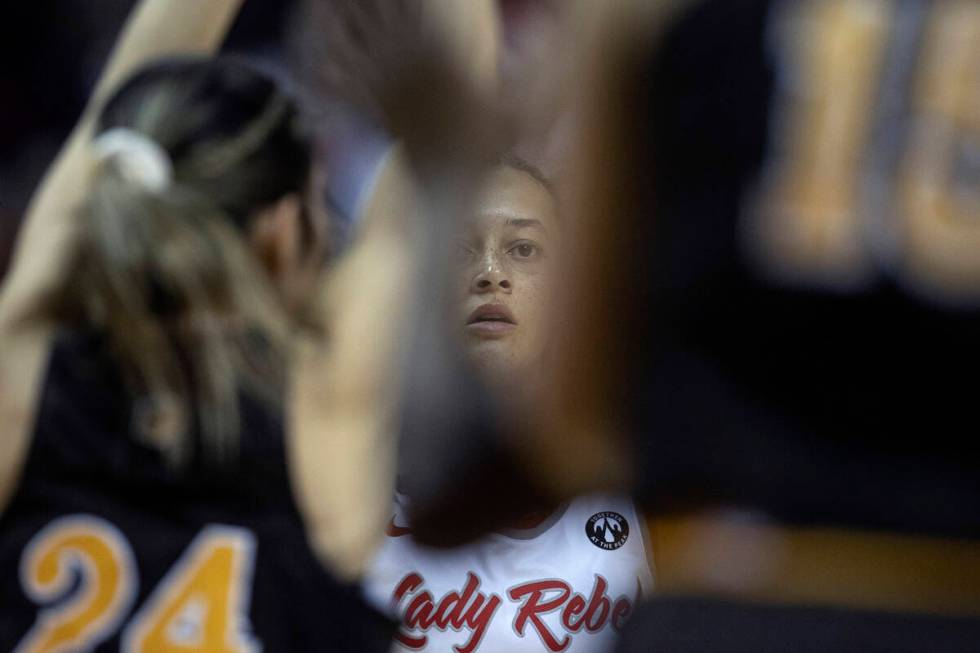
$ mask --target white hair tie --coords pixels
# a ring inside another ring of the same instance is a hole
[[[126,128],[112,128],[97,136],[93,143],[93,150],[98,165],[112,160],[116,164],[121,175],[128,181],[152,192],[161,192],[169,186],[173,177],[173,165],[167,152],[153,140],[142,133]]]

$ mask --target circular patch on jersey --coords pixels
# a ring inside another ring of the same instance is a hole
[[[585,527],[586,535],[595,546],[605,550],[614,550],[623,546],[627,541],[629,534],[629,526],[627,520],[618,513],[610,511],[603,511],[595,514],[587,520]]]

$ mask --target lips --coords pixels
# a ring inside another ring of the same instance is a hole
[[[480,306],[473,311],[469,316],[466,323],[466,331],[475,335],[488,338],[501,337],[514,331],[517,326],[517,321],[509,308],[503,304],[488,303]]]

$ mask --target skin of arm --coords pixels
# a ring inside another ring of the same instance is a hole
[[[305,341],[299,345],[292,375],[289,411],[289,456],[294,488],[307,526],[312,547],[337,576],[352,582],[364,572],[381,540],[395,489],[397,416],[404,366],[420,278],[421,229],[417,188],[401,145],[389,150],[360,219],[361,233],[325,281],[320,303],[328,337],[323,342]],[[451,62],[478,95],[490,94],[496,85],[501,32],[493,0],[423,0],[421,10],[434,38],[442,39]],[[384,44],[374,66],[401,65],[405,62],[385,61]]]
[[[423,4],[426,17],[436,33],[442,37],[449,48],[450,53],[463,72],[479,91],[489,93],[494,91],[498,83],[498,73],[501,45],[501,22],[494,2],[483,0],[471,0],[465,3],[454,0],[429,0]]]
[[[325,341],[303,340],[296,351],[290,398],[289,460],[293,482],[315,552],[339,577],[352,582],[362,573],[379,543],[394,493],[396,416],[400,382],[399,363],[407,336],[406,325],[411,323],[411,296],[418,275],[407,225],[412,221],[416,202],[412,181],[404,161],[396,149],[385,158],[376,189],[365,206],[361,232],[357,241],[335,266],[324,286],[321,302],[327,336]]]
[[[576,0],[567,7],[573,42],[578,45],[567,95],[580,113],[569,149],[562,190],[565,200],[569,238],[567,262],[575,262],[563,272],[567,285],[578,291],[557,306],[554,324],[562,324],[555,337],[546,375],[548,391],[536,397],[535,427],[517,450],[526,471],[551,496],[563,498],[598,491],[621,491],[630,486],[632,466],[625,433],[612,427],[627,376],[621,368],[630,353],[616,348],[632,320],[608,320],[608,314],[629,310],[633,298],[614,295],[612,289],[633,287],[629,282],[609,276],[627,269],[620,260],[623,244],[630,242],[635,199],[642,196],[631,160],[635,136],[629,102],[623,102],[635,84],[629,76],[634,61],[666,30],[673,18],[691,2],[687,0],[670,0],[654,3],[632,0],[604,3]]]
[[[46,360],[53,325],[39,318],[38,313],[45,301],[63,282],[78,235],[72,213],[86,192],[92,168],[92,161],[89,149],[96,119],[104,101],[117,86],[137,68],[158,57],[179,54],[210,54],[216,51],[241,6],[242,0],[209,0],[205,2],[186,2],[182,0],[143,0],[129,18],[82,116],[45,176],[29,205],[9,273],[0,289],[0,424],[0,445],[5,453],[0,459],[0,507],[5,505],[14,486],[26,452],[43,369]]]

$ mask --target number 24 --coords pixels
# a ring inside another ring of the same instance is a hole
[[[21,559],[20,577],[25,593],[39,605],[58,603],[56,607],[42,608],[31,630],[22,639],[13,653],[56,653],[91,649],[111,636],[128,614],[137,594],[138,575],[131,547],[119,530],[107,521],[87,514],[57,518],[31,540]],[[121,652],[129,653],[253,653],[260,648],[246,632],[255,547],[255,536],[245,528],[211,525],[202,530],[123,631]],[[62,602],[77,575],[81,580],[68,602]]]

